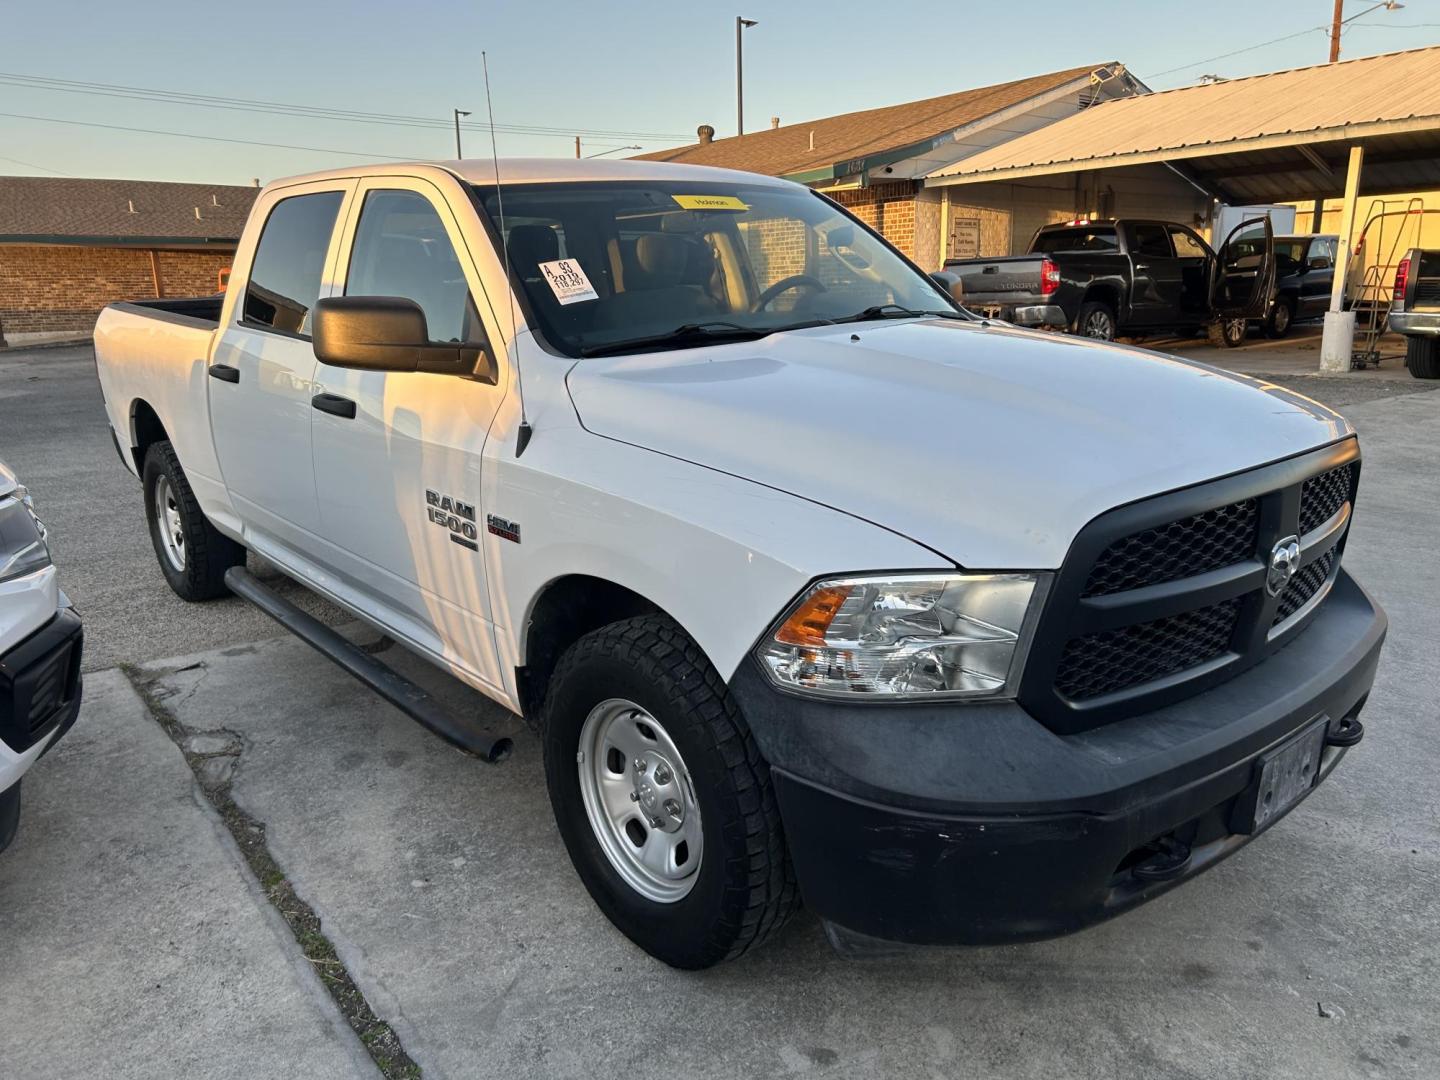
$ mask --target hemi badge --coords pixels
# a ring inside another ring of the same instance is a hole
[[[518,544],[521,542],[519,524],[492,514],[487,514],[487,528],[490,533]]]

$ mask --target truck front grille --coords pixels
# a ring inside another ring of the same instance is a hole
[[[1188,697],[1258,662],[1306,625],[1337,575],[1358,480],[1359,449],[1353,440],[1256,470],[1137,503],[1103,514],[1081,531],[1057,577],[1036,631],[1020,692],[1021,704],[1054,729],[1068,734]],[[1293,536],[1302,537],[1301,567],[1274,597],[1266,588],[1272,550]]]
[[[1241,607],[1238,598],[1217,604],[1172,616],[1070,639],[1065,647],[1055,679],[1055,688],[1068,699],[1082,701],[1109,694],[1201,665],[1223,655],[1230,647]]]

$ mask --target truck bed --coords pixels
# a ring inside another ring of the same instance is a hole
[[[110,305],[118,309],[140,309],[140,314],[177,317],[191,323],[204,323],[211,329],[219,325],[225,294],[219,293],[212,296],[128,301]]]

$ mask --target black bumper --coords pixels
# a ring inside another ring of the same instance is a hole
[[[1319,776],[1327,775],[1363,730],[1356,719],[1372,684],[1386,628],[1385,614],[1344,572],[1314,620],[1288,646],[1232,680],[1179,703],[1073,735],[1056,735],[1015,705],[850,705],[803,698],[775,691],[754,662],[744,662],[731,685],[771,768],[790,849],[805,901],[817,914],[847,930],[880,939],[920,944],[984,944],[1061,935],[1113,916],[1199,873],[1248,842],[1259,757],[1323,717],[1331,726]]]
[[[45,749],[47,753],[73,724],[78,714],[81,698],[80,670],[83,646],[83,631],[80,617],[67,607],[61,609],[51,621],[0,658],[0,737],[15,753],[23,752],[58,731]]]

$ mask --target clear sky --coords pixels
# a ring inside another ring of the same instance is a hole
[[[480,51],[488,52],[497,125],[558,129],[556,134],[500,132],[501,155],[573,156],[573,131],[582,131],[585,154],[636,143],[650,151],[693,141],[696,125],[710,122],[721,136],[734,134],[734,16],[760,20],[745,36],[747,128],[758,131],[776,114],[786,123],[912,100],[1085,64],[1119,60],[1155,89],[1188,85],[1206,73],[1231,77],[1325,61],[1332,0],[952,0],[936,3],[738,1],[729,5],[672,0],[501,2],[433,0],[247,0],[226,4],[173,0],[0,0],[0,115],[0,126],[0,173],[246,183],[365,159],[453,157],[452,108],[486,114]],[[1440,0],[1407,0],[1402,11],[1377,10],[1352,22],[1343,39],[1344,58],[1440,44]],[[77,91],[76,82],[429,119],[429,124],[382,124],[330,116],[278,114]],[[117,130],[123,127],[310,148],[293,149]],[[490,156],[487,132],[465,131],[466,156]],[[1347,0],[1346,16],[1358,15],[1373,4]]]

